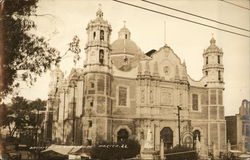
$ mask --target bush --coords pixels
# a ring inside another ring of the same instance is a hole
[[[169,150],[167,150],[166,149],[165,154],[168,154],[182,152],[186,152],[188,153],[184,153],[176,154],[168,155],[166,156],[167,160],[197,160],[198,158],[198,154],[196,152],[187,152],[189,151],[194,151],[192,150],[194,149],[183,146],[175,146],[175,147]]]
[[[124,142],[111,143],[107,142],[104,141],[92,148],[91,153],[90,151],[91,157],[92,159],[107,160],[114,159],[118,160],[121,159],[132,158],[137,156],[140,152],[140,143],[139,145],[138,141],[132,140],[128,140]]]
[[[47,152],[44,152],[40,154],[39,160],[67,160],[68,159],[68,155],[64,155],[51,151]]]

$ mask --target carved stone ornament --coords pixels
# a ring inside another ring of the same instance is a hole
[[[169,66],[165,66],[163,67],[163,71],[165,74],[169,74],[170,70]]]

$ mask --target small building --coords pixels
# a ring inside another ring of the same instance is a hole
[[[233,116],[227,116],[225,117],[226,121],[227,135],[227,141],[228,139],[231,145],[231,149],[243,151],[241,152],[250,152],[250,101],[244,99],[239,109],[239,114],[237,114]]]

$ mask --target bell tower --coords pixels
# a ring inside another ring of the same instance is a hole
[[[109,140],[108,133],[109,127],[108,123],[111,112],[111,91],[112,67],[110,55],[111,50],[110,45],[111,25],[107,21],[103,19],[103,13],[100,7],[96,13],[96,18],[90,21],[86,29],[87,31],[88,39],[85,48],[86,58],[83,71],[84,77],[83,112],[83,143],[86,145],[93,145],[103,140]]]
[[[221,49],[216,46],[216,41],[213,37],[210,41],[210,46],[206,49],[204,51],[203,56],[204,60],[203,71],[203,76],[206,77],[206,81],[208,86],[221,87],[223,88],[224,84],[223,78],[224,68],[222,59],[223,57],[223,53],[222,49]]]
[[[207,105],[208,111],[208,150],[212,150],[214,155],[219,155],[219,152],[225,150],[226,142],[226,134],[225,130],[226,126],[224,115],[224,99],[223,101],[224,82],[223,78],[224,68],[222,59],[223,57],[223,53],[222,49],[216,46],[216,41],[213,37],[210,41],[210,46],[206,49],[204,51],[203,56],[204,60],[203,71],[204,81],[205,79],[206,85],[203,87],[206,87],[208,92],[208,107]]]
[[[103,13],[100,7],[96,13],[96,18],[93,20],[91,20],[86,29],[87,30],[88,40],[85,47],[86,56],[86,60],[84,64],[85,70],[88,71],[102,71],[110,73],[111,71],[111,67],[110,50],[111,52],[110,44],[110,40],[111,30],[112,32],[111,26],[107,21],[103,19]]]

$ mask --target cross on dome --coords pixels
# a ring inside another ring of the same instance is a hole
[[[124,19],[123,24],[124,22],[124,27],[126,27],[126,21]]]
[[[216,40],[212,37],[211,41],[210,39],[210,44],[215,44],[216,42]]]
[[[216,40],[214,38],[214,34],[212,32],[212,37],[210,41],[210,44],[215,44],[216,42]]]

